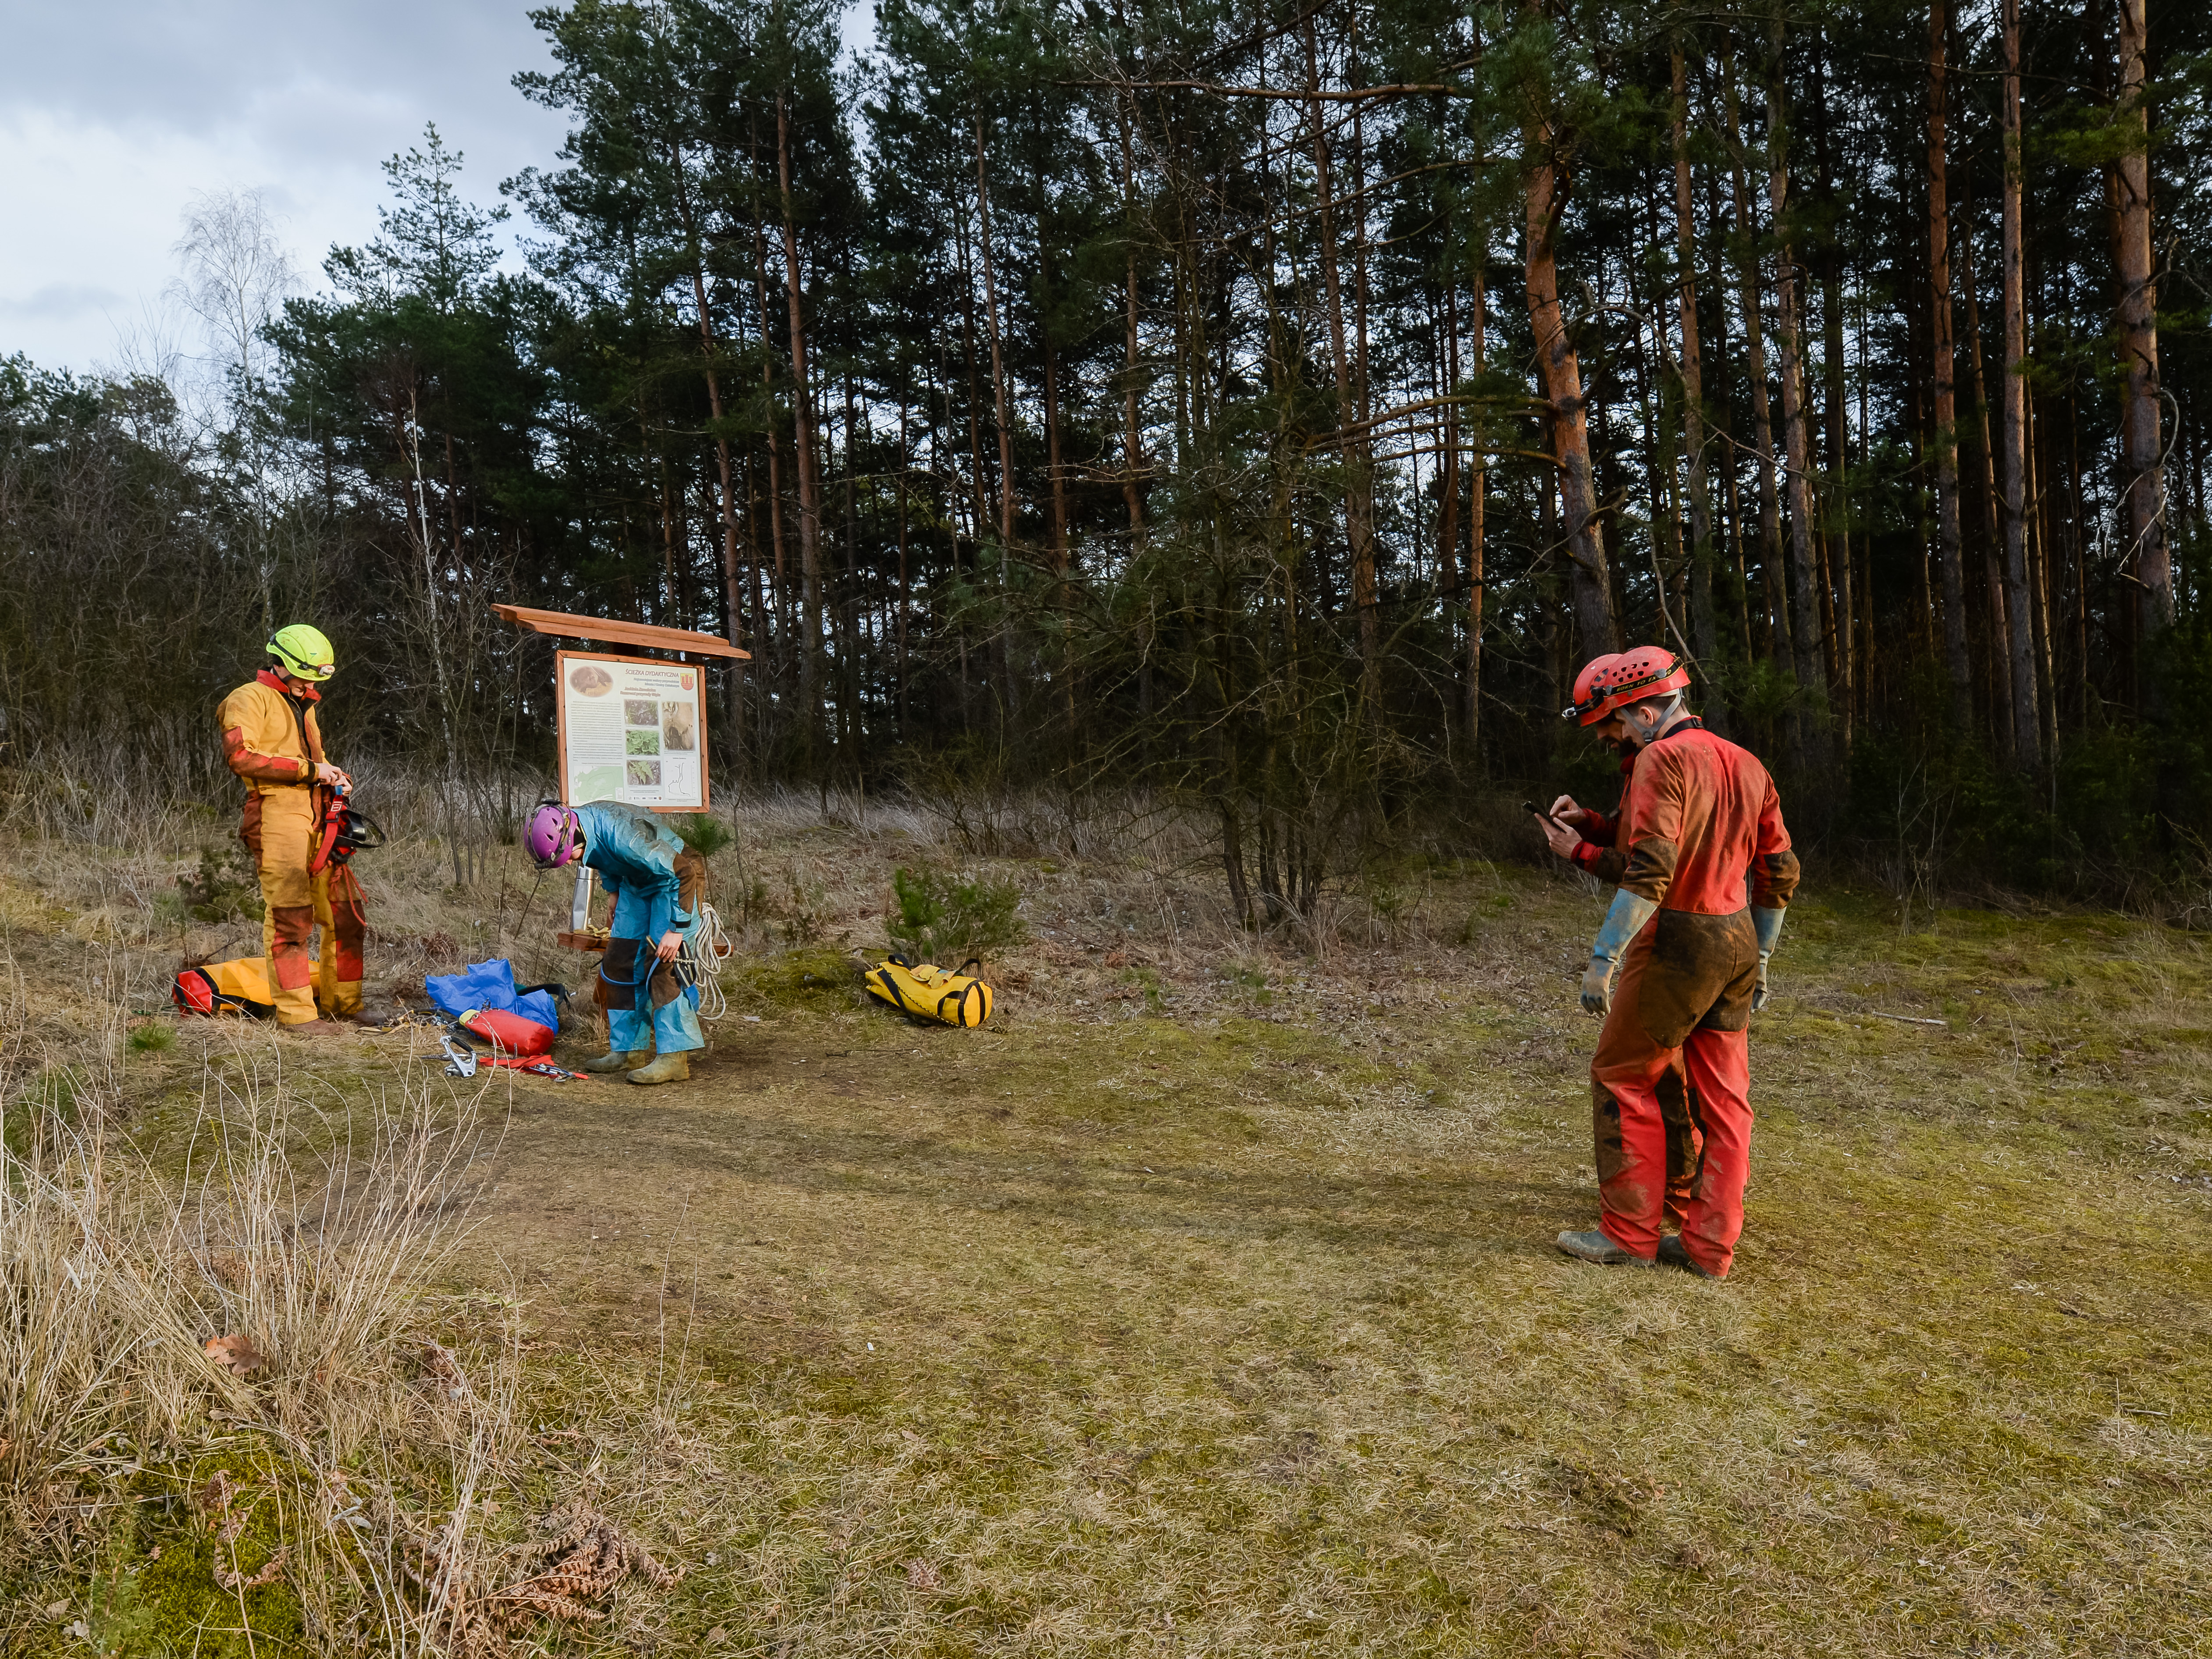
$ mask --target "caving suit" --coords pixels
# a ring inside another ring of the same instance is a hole
[[[699,867],[678,836],[648,812],[625,804],[599,801],[574,808],[585,835],[584,864],[595,872],[615,901],[610,937],[602,961],[598,990],[607,1012],[611,1051],[626,1054],[652,1048],[663,1055],[696,1050],[706,1046],[697,1014],[698,991],[677,964],[658,964],[653,954],[658,940],[672,927],[690,939],[696,921],[684,879]]]
[[[285,1025],[307,1023],[319,1015],[352,1015],[361,1009],[366,926],[363,893],[349,865],[333,863],[312,872],[329,791],[313,781],[315,765],[325,759],[314,707],[319,697],[311,687],[294,695],[273,670],[264,670],[227,696],[218,713],[226,761],[248,787],[240,836],[255,860],[264,903],[264,964],[277,1019]],[[317,923],[325,930],[319,963],[311,951],[311,933]]]
[[[1666,1212],[1680,1219],[1694,1182],[1701,1142],[1700,1133],[1689,1110],[1687,1071],[1679,1059],[1655,1086],[1666,1133]],[[1578,830],[1581,842],[1568,855],[1571,862],[1599,880],[1618,887],[1628,866],[1624,812],[1617,809],[1613,814],[1591,813],[1591,820]],[[1620,761],[1624,807],[1638,750],[1626,744]]]
[[[1747,1028],[1759,964],[1759,945],[1750,908],[1781,910],[1794,895],[1800,874],[1771,780],[1756,757],[1687,719],[1638,754],[1620,817],[1627,856],[1620,887],[1661,906],[1626,949],[1592,1066],[1595,1148],[1603,1231],[1618,1244],[1648,1259],[1656,1251],[1665,1199],[1667,1150],[1662,1094],[1677,1066],[1687,1074],[1687,1109],[1701,1139],[1692,1187],[1681,1207],[1683,1246],[1698,1266],[1716,1277],[1727,1273],[1741,1230],[1753,1116],[1748,1100]]]

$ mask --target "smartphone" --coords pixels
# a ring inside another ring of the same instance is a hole
[[[1523,805],[1524,811],[1548,823],[1557,823],[1549,813],[1532,800],[1524,800]]]

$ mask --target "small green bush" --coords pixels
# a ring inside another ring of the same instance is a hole
[[[129,1049],[132,1054],[147,1054],[163,1053],[173,1048],[176,1041],[176,1031],[169,1024],[157,1022],[140,1024],[129,1032],[126,1042]]]
[[[258,919],[264,909],[252,857],[241,844],[233,842],[218,848],[203,844],[198,872],[179,876],[177,884],[185,908],[192,917],[204,922],[218,923],[235,918]]]
[[[967,958],[1019,943],[1026,933],[1018,913],[1020,890],[1014,882],[980,877],[969,879],[926,867],[919,872],[901,867],[893,873],[894,904],[885,928],[892,945],[910,957],[954,967]]]
[[[708,858],[731,846],[736,840],[736,832],[726,820],[707,812],[670,818],[667,822],[690,852],[702,858]]]

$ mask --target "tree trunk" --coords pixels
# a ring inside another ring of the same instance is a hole
[[[818,490],[796,230],[790,181],[789,119],[785,95],[779,91],[776,101],[779,184],[789,344],[793,380],[792,396],[799,503],[803,617],[799,655],[799,702],[811,769],[820,728],[820,655],[823,646],[823,582]]]
[[[1932,420],[1945,663],[1951,690],[1953,721],[1960,732],[1971,731],[1972,721],[1972,673],[1966,615],[1963,541],[1960,513],[1955,365],[1950,278],[1947,137],[1948,0],[1930,0],[1928,53],[1929,106],[1928,137],[1929,278],[1933,374]]]
[[[1310,13],[1304,25],[1307,97],[1321,219],[1319,248],[1340,427],[1353,429],[1360,421],[1360,395],[1356,385],[1357,368],[1346,343],[1344,298],[1338,257],[1332,158],[1322,115],[1316,37]],[[1376,713],[1381,665],[1376,599],[1371,474],[1366,461],[1370,444],[1364,428],[1349,434],[1343,453],[1346,482],[1346,522],[1366,708]]]
[[[1074,701],[1073,610],[1066,489],[1062,462],[1057,354],[1048,332],[1042,340],[1044,416],[1047,431],[1050,501],[1049,558],[1054,578],[1054,604],[1060,614],[1061,629],[1060,705],[1072,757],[1078,729]]]
[[[1822,621],[1823,584],[1815,544],[1796,271],[1785,222],[1790,202],[1781,33],[1778,21],[1771,40],[1771,60],[1766,96],[1770,216],[1775,236],[1778,370],[1781,384],[1785,465],[1784,489],[1790,514],[1790,562],[1795,579],[1794,662],[1796,680],[1817,718],[1825,706],[1827,684]],[[1826,745],[1801,723],[1801,760],[1812,760]]]
[[[720,562],[724,591],[726,635],[732,646],[744,649],[743,586],[738,554],[739,537],[731,445],[721,428],[724,412],[714,361],[717,347],[705,285],[699,242],[693,233],[688,204],[684,211],[691,257],[690,274],[701,341],[711,419],[714,422],[722,536]],[[742,672],[733,664],[730,669],[730,714],[741,769],[744,763],[745,750],[737,688],[742,684]]]
[[[1466,672],[1467,736],[1470,758],[1480,764],[1480,699],[1482,641],[1486,592],[1485,519],[1487,470],[1481,463],[1486,452],[1479,444],[1474,450],[1469,484],[1469,595],[1468,604],[1468,653]],[[1478,380],[1485,374],[1486,319],[1486,246],[1478,254],[1473,276],[1472,371]]]
[[[1712,431],[1717,441],[1713,447],[1721,458],[1715,538],[1717,567],[1729,576],[1729,595],[1736,612],[1728,641],[1746,666],[1757,659],[1745,538],[1740,472],[1741,447],[1734,437],[1732,403],[1724,392],[1713,406],[1719,418]],[[1702,355],[1711,383],[1724,389],[1730,384],[1728,319],[1729,233],[1723,228],[1720,174],[1715,170],[1706,179],[1706,224],[1722,267],[1716,274],[1716,302],[1711,337]]]
[[[1706,665],[1711,716],[1717,726],[1724,723],[1724,713],[1710,676],[1720,648],[1713,589],[1713,529],[1706,461],[1702,363],[1698,311],[1692,179],[1688,143],[1688,103],[1685,57],[1678,35],[1672,54],[1673,130],[1680,345],[1680,365],[1691,541],[1689,612],[1694,647]]]
[[[989,345],[999,461],[1000,535],[998,582],[1001,603],[994,654],[1000,682],[999,698],[1002,730],[1016,712],[1016,692],[1013,682],[1010,617],[1004,609],[1010,592],[1010,566],[1013,556],[1014,485],[1012,467],[1011,419],[995,286],[995,267],[987,171],[985,125],[980,110],[974,119],[978,189],[978,245],[984,288],[986,331]]]
[[[1455,400],[1461,375],[1456,276],[1448,266],[1442,286],[1443,313],[1439,349],[1433,367],[1433,392],[1441,399],[1437,460],[1437,489],[1439,505],[1437,538],[1437,584],[1438,598],[1449,628],[1460,581],[1459,544],[1461,457],[1458,405]],[[1447,699],[1444,720],[1448,753],[1455,724]]]
[[[1741,308],[1745,321],[1747,373],[1750,392],[1755,471],[1758,483],[1759,544],[1769,624],[1769,653],[1778,665],[1793,660],[1786,586],[1782,567],[1782,544],[1773,432],[1755,228],[1743,156],[1741,121],[1732,59],[1725,70],[1724,101],[1733,162],[1732,180],[1740,259]]]
[[[2020,95],[2020,0],[2001,0],[2003,77],[2001,95],[2002,132],[2002,249],[2004,374],[2002,394],[2002,497],[2014,750],[2015,763],[2034,773],[2042,770],[2042,751],[2027,549],[2027,359],[2023,252],[2021,122]]]
[[[1132,558],[1140,553],[1146,528],[1140,482],[1143,466],[1139,400],[1140,348],[1138,273],[1134,218],[1135,210],[1133,152],[1127,113],[1116,101],[1121,151],[1125,249],[1125,351],[1123,494],[1130,526]]]
[[[896,730],[902,742],[908,741],[908,628],[911,604],[908,536],[909,522],[908,495],[912,460],[908,399],[902,381],[900,415],[900,464],[896,501],[897,520],[898,604],[896,638]]]
[[[1823,45],[1813,63],[1820,198],[1827,221],[1820,252],[1828,448],[1826,478],[1821,495],[1821,536],[1826,578],[1822,597],[1828,606],[1828,663],[1832,680],[1833,708],[1843,750],[1847,754],[1852,742],[1858,697],[1850,508],[1846,486],[1848,462],[1848,423],[1840,254],[1835,234],[1832,155]]]
[[[1996,478],[1996,463],[1973,258],[1972,200],[1969,195],[1962,203],[1958,240],[1961,276],[1966,294],[1969,363],[1974,404],[1974,430],[1978,436],[1981,536],[1984,571],[1984,606],[1988,621],[1987,662],[1990,701],[1990,725],[1997,751],[2009,758],[2012,751],[2013,726],[2008,630],[2006,621],[2001,549],[2002,535]]]
[[[995,272],[987,171],[985,125],[980,112],[974,120],[978,187],[978,248],[983,280],[986,332],[990,351],[994,413],[999,449],[1000,526],[1002,558],[1010,557],[1013,544],[1014,496],[1011,456],[1011,424],[995,288]]]
[[[2124,466],[2129,527],[2142,638],[2148,641],[2172,623],[2175,614],[2174,582],[2163,471],[2152,211],[2148,155],[2146,0],[2118,0],[2121,127],[2129,136],[2130,148],[2117,163],[2120,232],[2118,240],[2118,318],[2127,416]]]
[[[1608,566],[1599,532],[1585,399],[1576,349],[1567,332],[1559,296],[1554,239],[1565,204],[1565,186],[1552,149],[1554,137],[1548,119],[1540,114],[1532,122],[1528,137],[1531,166],[1526,184],[1525,282],[1543,400],[1548,406],[1564,527],[1564,545],[1572,565],[1572,604],[1583,659],[1620,649]]]

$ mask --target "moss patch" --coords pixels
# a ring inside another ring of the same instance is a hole
[[[852,1007],[860,996],[859,977],[852,959],[841,951],[821,948],[802,948],[746,958],[724,973],[724,985],[732,1006],[741,1012],[803,1011],[823,1013]]]

